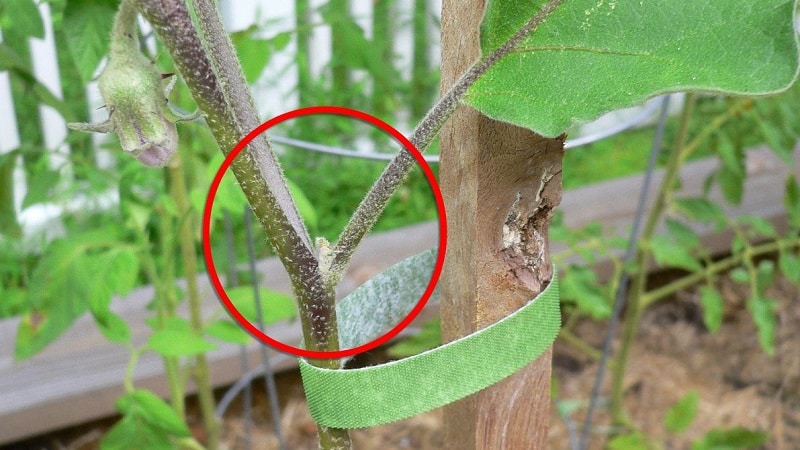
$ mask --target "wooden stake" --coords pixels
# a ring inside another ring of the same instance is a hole
[[[449,243],[442,284],[443,296],[441,307],[443,336],[447,341],[469,334],[510,314],[540,292],[553,275],[547,237],[552,211],[561,201],[561,170],[564,137],[546,139],[528,130],[487,118],[470,107],[462,106],[443,129],[440,139],[441,163],[441,185],[448,213]],[[445,436],[446,448],[459,450],[546,449],[550,416],[550,384],[552,348],[535,361],[505,380],[474,395],[444,408]],[[484,0],[444,0],[442,15],[442,91],[446,90],[470,64],[479,58],[479,25],[483,16]]]

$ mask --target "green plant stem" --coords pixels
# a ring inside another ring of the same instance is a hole
[[[164,266],[161,270],[157,269],[155,260],[149,248],[149,241],[144,231],[138,227],[134,226],[137,238],[144,250],[140,252],[140,264],[151,285],[156,289],[154,294],[157,324],[158,329],[163,329],[167,318],[174,313],[174,303],[171,298],[174,281],[172,250],[169,237],[173,236],[171,229],[171,218],[161,213],[160,220],[160,234],[166,238],[161,240],[161,253],[164,259]],[[180,417],[185,419],[185,392],[180,371],[180,360],[176,357],[162,356],[162,359],[170,393],[170,401],[173,409]]]
[[[599,361],[602,355],[600,351],[576,335],[570,330],[566,328],[562,328],[559,332],[558,338],[562,340],[587,355],[591,359],[595,361]]]
[[[333,249],[333,255],[325,284],[338,284],[352,255],[362,239],[371,229],[382,213],[395,190],[404,182],[415,162],[410,152],[402,150],[389,164],[356,209],[341,234]],[[563,0],[552,0],[547,3],[513,36],[500,47],[472,65],[444,96],[434,105],[411,134],[409,141],[421,152],[425,152],[445,123],[455,111],[470,86],[491,67],[514,49],[531,33],[560,5]]]
[[[635,266],[639,268],[632,280],[628,298],[625,325],[621,339],[621,347],[615,359],[615,368],[612,382],[611,411],[613,423],[620,425],[626,423],[623,401],[624,391],[624,375],[630,350],[644,309],[643,299],[646,294],[646,279],[649,254],[647,250],[650,242],[665,212],[677,183],[680,170],[688,156],[697,149],[706,138],[747,105],[749,101],[743,100],[734,104],[702,130],[690,143],[686,143],[688,137],[689,123],[697,97],[696,94],[690,94],[686,100],[674,146],[666,167],[666,171],[652,208],[649,212],[645,227],[639,239],[639,246],[635,259]]]
[[[784,239],[780,239],[753,246],[740,254],[731,255],[705,266],[703,271],[689,274],[660,287],[647,292],[641,297],[641,305],[646,308],[655,303],[672,295],[681,290],[686,289],[714,276],[727,271],[763,255],[766,255],[792,248],[800,248],[800,238],[793,236]]]
[[[167,169],[170,183],[170,194],[177,207],[179,222],[178,234],[180,245],[180,251],[184,274],[187,286],[187,294],[190,316],[190,322],[193,332],[199,336],[203,335],[203,325],[200,296],[197,286],[197,259],[194,236],[193,217],[186,186],[184,170],[179,153]],[[201,412],[206,433],[208,449],[213,450],[219,447],[219,426],[215,417],[214,400],[207,360],[204,352],[196,355],[193,376],[196,383]]]
[[[208,0],[193,0],[192,5],[202,32],[195,27],[186,4],[181,0],[139,0],[140,11],[149,22],[170,53],[222,151],[227,155],[246,134],[259,125],[259,119],[239,62],[213,3]],[[324,285],[322,274],[307,231],[290,194],[276,157],[265,135],[261,134],[252,140],[245,151],[236,158],[231,167],[247,199],[289,275],[298,304],[305,343],[311,351],[338,351],[338,331],[336,319],[334,290]],[[326,442],[324,449],[349,448],[349,437],[346,430],[334,430],[320,428],[320,442]],[[334,359],[309,361],[313,364],[328,368],[339,369],[339,361]]]

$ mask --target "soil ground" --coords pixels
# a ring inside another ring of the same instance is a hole
[[[719,331],[712,334],[703,325],[699,295],[693,290],[679,293],[672,299],[653,306],[645,313],[634,344],[625,380],[628,413],[634,425],[666,449],[689,449],[692,442],[713,428],[743,427],[764,431],[770,436],[762,450],[787,450],[800,448],[800,325],[800,290],[781,277],[766,294],[779,302],[775,357],[768,357],[759,346],[758,336],[746,306],[747,291],[726,278],[720,279],[719,288],[725,299],[724,321]],[[435,411],[397,423],[353,432],[354,447],[360,450],[411,449],[429,450],[442,448],[441,412]],[[288,450],[316,449],[315,425],[308,415],[298,373],[281,374],[278,381],[282,413],[282,433]],[[560,400],[585,401],[589,398],[598,363],[560,339],[555,345],[553,370]],[[9,450],[37,450],[41,449],[82,450],[96,449],[103,433],[115,420],[111,418],[5,447]],[[277,440],[271,429],[263,383],[255,383],[254,390],[253,424],[249,448],[255,450],[278,449]],[[700,399],[697,417],[687,431],[677,437],[667,433],[662,424],[666,410],[691,390],[697,390]],[[225,416],[223,442],[226,449],[244,449],[246,436],[241,404],[237,399]],[[605,334],[605,323],[587,320],[576,324],[574,334],[599,349]],[[554,406],[550,434],[551,449],[570,449],[567,427]],[[591,449],[603,449],[610,430],[607,412],[602,407],[595,413]],[[189,422],[199,439],[204,439],[195,408]],[[571,419],[579,430],[586,410],[581,409],[572,414]],[[608,381],[603,393],[610,392]]]

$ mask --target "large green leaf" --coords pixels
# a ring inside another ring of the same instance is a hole
[[[491,117],[527,127],[546,136],[557,136],[574,121],[589,121],[608,111],[634,105],[654,95],[671,91],[696,90],[751,95],[761,95],[781,91],[790,85],[797,73],[798,55],[792,21],[793,1],[787,0],[657,0],[635,1],[600,0],[570,0],[564,2],[530,35],[513,51],[491,68],[468,90],[465,101]],[[531,18],[546,2],[542,0],[489,0],[482,28],[482,46],[484,56],[501,45]]]

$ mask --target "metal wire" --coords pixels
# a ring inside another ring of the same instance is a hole
[[[285,137],[280,135],[270,134],[270,140],[276,143],[296,148],[325,154],[379,161],[391,161],[395,155],[390,153],[366,152],[340,147],[324,145],[303,140]],[[606,138],[631,128],[644,122],[654,114],[663,102],[651,101],[646,104],[637,114],[613,126],[599,132],[566,141],[565,149],[577,148]],[[439,155],[422,155],[428,163],[439,163]]]
[[[611,347],[619,317],[624,306],[630,277],[624,272],[621,278],[603,347],[603,351],[582,430],[580,443],[578,449],[585,450],[588,444],[589,433],[591,428],[592,416],[600,395],[600,391],[603,381],[607,363],[611,353]],[[635,216],[624,258],[624,264],[629,263],[634,257],[640,228],[644,213],[645,206],[653,174],[662,144],[669,103],[669,96],[665,96],[661,102],[661,108],[656,131],[652,144],[650,155],[642,189],[639,197]]]
[[[281,430],[281,423],[280,410],[274,374],[271,368],[266,345],[260,345],[265,384],[274,432],[278,440],[280,450],[286,449]],[[260,300],[258,281],[258,277],[256,277],[256,259],[253,235],[252,232],[252,214],[249,206],[244,206],[244,217],[248,255],[249,265],[256,308],[258,325],[261,330],[265,331],[264,317]]]
[[[251,446],[252,424],[252,388],[250,383],[247,383],[243,393],[243,409],[244,431],[244,450],[250,450]],[[235,261],[234,243],[232,223],[228,209],[224,210],[224,229],[227,255],[230,262]],[[232,263],[228,265],[227,276],[228,283],[233,287],[239,286],[238,274],[235,268],[235,264]],[[240,345],[240,356],[242,371],[247,371],[249,364],[246,345]],[[217,411],[217,416],[221,418],[226,408]]]

